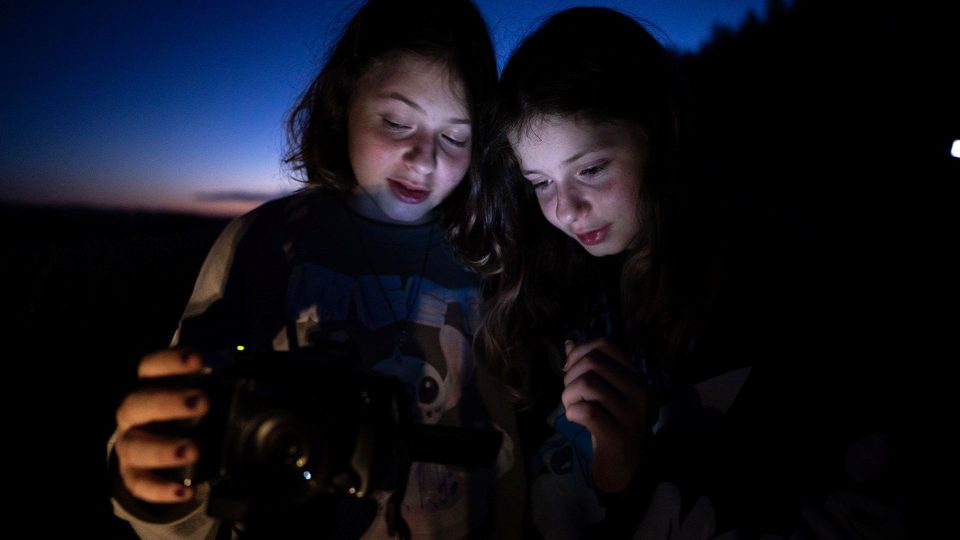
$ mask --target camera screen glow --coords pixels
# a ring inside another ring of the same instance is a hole
[[[960,140],[954,140],[952,144],[951,152],[951,156],[955,158],[960,158]]]

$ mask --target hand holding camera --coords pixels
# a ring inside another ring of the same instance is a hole
[[[120,477],[129,492],[139,499],[154,503],[182,503],[191,501],[194,494],[193,488],[156,472],[165,469],[188,466],[197,461],[200,453],[196,443],[187,436],[157,434],[146,426],[159,422],[182,421],[198,421],[207,413],[209,406],[207,395],[195,388],[153,387],[146,385],[127,395],[117,410],[118,437],[114,450],[118,460]],[[199,354],[181,350],[167,349],[144,356],[138,367],[138,377],[145,382],[152,379],[199,374],[204,364]]]
[[[317,515],[335,516],[337,506],[345,499],[372,500],[374,492],[392,492],[386,518],[391,529],[403,522],[397,511],[413,461],[443,463],[466,467],[490,467],[499,452],[502,436],[498,431],[415,423],[412,397],[397,379],[363,368],[356,348],[350,342],[291,352],[227,350],[203,354],[164,351],[145,357],[140,366],[141,387],[128,396],[118,411],[119,440],[116,447],[123,482],[134,496],[149,502],[174,503],[190,501],[194,487],[205,481],[212,485],[206,511],[212,516],[247,526],[248,531],[276,532],[281,524],[298,530],[324,524]]]

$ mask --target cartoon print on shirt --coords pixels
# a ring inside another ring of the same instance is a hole
[[[292,274],[288,295],[288,309],[295,314],[298,338],[305,338],[298,345],[302,346],[318,342],[322,339],[343,339],[342,331],[362,335],[352,336],[360,345],[366,347],[379,347],[373,356],[382,358],[371,366],[378,371],[395,376],[406,384],[416,402],[415,416],[427,423],[437,423],[440,417],[459,403],[464,382],[473,376],[474,365],[470,343],[466,336],[472,331],[477,309],[476,291],[470,288],[458,290],[447,289],[419,276],[403,280],[398,276],[364,276],[354,279],[321,266],[306,264],[298,266]],[[394,354],[395,318],[399,314],[407,314],[412,327],[412,335],[399,354]],[[340,322],[350,319],[351,310],[355,310],[355,319],[362,323],[363,329],[346,329]],[[439,342],[439,349],[426,351],[420,347],[430,347],[432,342]],[[414,304],[409,301],[415,294],[418,301]],[[437,335],[430,340],[429,332]]]
[[[464,387],[474,376],[475,367],[471,344],[469,339],[478,317],[477,291],[473,288],[449,289],[421,276],[362,276],[354,278],[316,264],[303,264],[295,267],[288,287],[287,308],[295,322],[298,345],[308,345],[326,339],[342,340],[347,335],[364,348],[366,362],[379,358],[368,367],[402,381],[412,398],[413,416],[419,421],[428,424],[446,423],[459,424],[457,408],[461,401]],[[468,478],[465,471],[435,463],[413,463],[402,508],[405,518],[412,524],[420,519],[444,526],[457,525],[445,522],[436,512],[451,509],[450,517],[464,514],[459,507],[467,503]],[[505,438],[504,445],[497,465],[513,466],[512,442]],[[410,321],[405,326],[411,336],[397,347],[397,317]],[[496,476],[506,471],[496,470]]]
[[[559,540],[577,540],[587,526],[603,519],[604,510],[590,485],[590,467],[589,458],[584,456],[564,433],[558,432],[547,439],[532,460],[530,472],[531,485],[532,517],[535,525],[544,537]],[[554,427],[561,416],[565,420],[561,406],[550,415]],[[581,432],[586,434],[586,442],[590,444],[589,432],[579,426]],[[568,426],[577,426],[571,422],[565,421]]]

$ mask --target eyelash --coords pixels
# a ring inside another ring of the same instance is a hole
[[[389,129],[395,131],[402,131],[408,129],[410,127],[393,121],[385,117],[384,116],[383,121],[384,125]]]
[[[444,135],[443,138],[449,143],[454,146],[458,148],[463,148],[467,146],[468,140],[458,140],[447,135]]]
[[[606,167],[607,163],[604,162],[599,164],[591,166],[581,170],[578,175],[590,177],[595,176],[602,172]]]
[[[534,190],[540,190],[545,187],[549,185],[549,180],[542,180],[538,181],[533,181],[529,182]]]
[[[608,163],[604,162],[580,170],[577,174],[579,176],[594,177],[604,171]],[[529,181],[534,190],[539,190],[549,185],[551,181],[547,180],[542,180],[538,181]]]
[[[395,122],[383,116],[383,121],[384,125],[388,130],[396,132],[404,132],[410,129],[410,126]],[[448,135],[442,135],[444,140],[451,145],[457,148],[465,148],[468,144],[469,140],[459,140]]]

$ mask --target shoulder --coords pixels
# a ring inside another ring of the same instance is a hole
[[[337,213],[342,207],[336,193],[330,191],[311,188],[305,188],[286,196],[268,201],[250,211],[231,220],[224,230],[221,239],[235,241],[245,237],[276,238],[277,235],[294,234],[311,215]]]
[[[252,224],[256,223],[258,227],[276,226],[291,223],[317,210],[324,211],[330,211],[342,206],[339,202],[338,194],[330,191],[312,188],[304,188],[286,196],[271,200],[236,218],[235,221]]]
[[[209,251],[204,265],[207,273],[222,278],[236,262],[250,257],[259,258],[268,253],[275,252],[291,241],[303,229],[305,220],[315,210],[324,206],[340,206],[336,201],[336,196],[330,193],[312,189],[304,189],[289,195],[266,202],[250,211],[234,218],[227,224]]]

